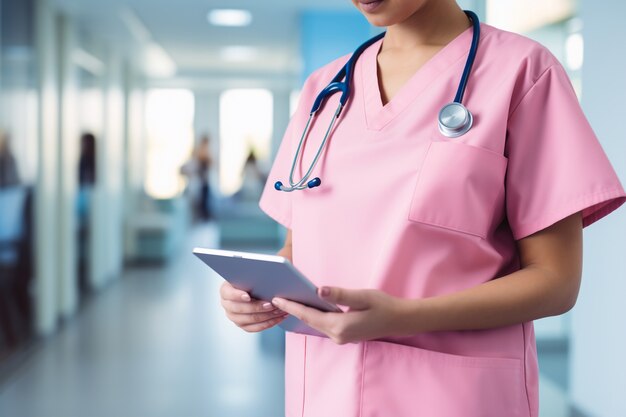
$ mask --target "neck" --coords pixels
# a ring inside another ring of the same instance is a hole
[[[428,2],[414,14],[404,21],[388,27],[382,47],[384,49],[410,49],[422,46],[444,46],[465,30],[471,26],[471,22],[454,0],[433,0]]]

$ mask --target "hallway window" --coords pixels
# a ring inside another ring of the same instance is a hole
[[[164,199],[174,197],[181,193],[184,186],[184,182],[179,173],[181,167],[191,155],[193,143],[194,96],[191,91],[183,89],[155,89],[149,91],[146,97],[146,109],[145,114],[147,142],[145,189],[148,195],[154,198]]]
[[[220,154],[219,158],[220,180],[220,192],[228,197],[241,189],[243,181],[242,170],[251,150],[258,161],[265,161],[269,158],[271,151],[271,140],[273,125],[273,98],[270,90],[260,89],[232,89],[224,92],[220,98]],[[266,166],[261,168],[266,170]]]
[[[486,5],[487,23],[502,29],[524,34],[531,32],[548,25],[563,21],[573,16],[576,12],[577,2],[573,0],[553,0],[548,2],[541,0],[513,0],[505,2],[494,0],[487,0]]]

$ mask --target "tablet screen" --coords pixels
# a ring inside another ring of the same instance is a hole
[[[275,296],[295,301],[323,311],[334,312],[343,312],[338,307],[318,297],[316,286],[311,282],[285,258],[280,256],[255,253],[230,251],[214,249],[196,248],[192,252],[219,275],[228,281],[235,287],[247,292],[254,298],[267,301],[271,301]],[[291,316],[279,325],[286,330],[309,334],[321,335]]]

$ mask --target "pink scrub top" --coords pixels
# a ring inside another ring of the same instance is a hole
[[[463,103],[474,114],[474,127],[456,140],[440,135],[437,125],[438,110],[453,99],[472,38],[471,28],[462,33],[419,69],[390,102],[383,107],[377,79],[377,56],[382,40],[367,48],[356,65],[350,100],[311,178],[321,177],[321,187],[288,193],[274,190],[275,180],[287,184],[292,161],[312,103],[349,57],[343,57],[314,72],[304,84],[298,109],[287,128],[259,204],[267,214],[293,232],[293,264],[317,285],[378,289],[394,296],[415,299],[450,294],[520,270],[516,240],[529,236],[580,210],[585,227],[617,209],[625,200],[625,191],[584,115],[564,68],[544,47],[524,37],[481,24],[482,37]],[[405,337],[337,345],[327,338],[286,333],[286,416],[311,417],[536,417],[538,413],[538,367],[533,322],[486,330],[434,332]],[[311,132],[294,178],[300,179],[314,157],[339,98],[337,93],[326,104]]]

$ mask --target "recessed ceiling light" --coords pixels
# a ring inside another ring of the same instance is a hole
[[[227,46],[220,49],[220,58],[227,61],[236,61],[234,62],[248,61],[253,59],[257,56],[258,52],[256,48],[249,46]]]
[[[143,59],[145,72],[151,77],[156,78],[168,78],[173,76],[176,74],[177,68],[175,63],[164,49],[159,44],[152,42],[145,47]]]
[[[208,12],[207,18],[210,23],[217,26],[246,26],[250,24],[252,20],[252,15],[248,10],[236,9],[216,9]]]

